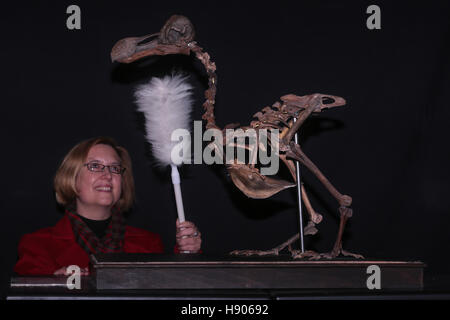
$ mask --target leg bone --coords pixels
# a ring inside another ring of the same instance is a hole
[[[347,195],[343,195],[337,191],[337,190],[323,174],[318,168],[303,152],[298,144],[291,142],[289,146],[290,146],[290,150],[286,152],[286,155],[294,159],[299,161],[309,169],[319,180],[325,187],[336,199],[341,206],[349,207],[352,202],[352,198]]]

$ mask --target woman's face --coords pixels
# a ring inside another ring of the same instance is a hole
[[[90,171],[86,165],[83,166],[78,175],[76,181],[76,189],[78,194],[77,201],[77,209],[80,210],[81,208],[85,211],[91,209],[107,208],[109,209],[120,199],[121,193],[122,176],[119,174],[111,173],[108,167],[104,168],[103,172],[96,172]],[[121,165],[121,160],[117,153],[110,145],[99,144],[92,147],[89,152],[85,163],[105,165]]]

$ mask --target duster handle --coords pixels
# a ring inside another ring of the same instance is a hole
[[[179,222],[184,222],[185,220],[184,209],[183,205],[181,189],[180,184],[180,176],[176,165],[171,164],[172,171],[171,172],[172,182],[173,184],[176,201],[177,210]]]

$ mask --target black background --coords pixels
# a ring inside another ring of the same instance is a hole
[[[249,123],[253,114],[288,93],[303,95],[318,92],[343,96],[347,101],[347,106],[326,111],[308,120],[300,134],[302,148],[340,191],[353,197],[354,214],[345,233],[344,248],[372,258],[419,260],[426,262],[430,273],[449,273],[449,151],[448,144],[450,65],[450,3],[446,1],[413,2],[409,1],[278,1],[270,3],[235,1],[127,1],[122,4],[105,1],[37,1],[2,5],[1,18],[2,103],[1,107],[2,169],[0,210],[1,276],[1,293],[5,293],[17,255],[17,245],[21,235],[55,224],[63,215],[57,211],[52,186],[52,178],[64,155],[80,140],[101,135],[111,136],[130,151],[133,161],[138,202],[128,217],[128,224],[160,233],[169,253],[175,242],[176,211],[169,172],[155,170],[150,149],[144,138],[143,116],[135,112],[133,92],[136,86],[154,76],[163,76],[175,70],[186,72],[195,88],[195,120],[200,120],[206,80],[201,64],[192,57],[171,56],[151,58],[129,65],[112,64],[108,55],[116,41],[127,36],[137,36],[157,32],[172,14],[182,14],[190,18],[196,29],[196,40],[217,64],[218,84],[216,120],[220,127],[232,122]],[[249,248],[270,249],[297,232],[296,190],[284,191],[267,200],[250,200],[231,184],[223,168],[219,166],[191,165],[182,168],[182,188],[187,219],[195,222],[202,232],[204,252],[224,254],[231,250]],[[313,206],[324,216],[317,235],[306,239],[307,248],[326,252],[332,248],[338,228],[337,203],[309,172],[302,170]],[[367,8],[372,3],[381,7],[381,31],[366,28]],[[66,8],[73,3],[81,7],[81,30],[68,30]]]

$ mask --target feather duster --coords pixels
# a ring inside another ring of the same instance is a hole
[[[175,145],[179,143],[171,141],[172,132],[177,129],[185,129],[189,131],[190,125],[190,115],[192,110],[191,85],[187,82],[186,77],[179,75],[175,75],[162,78],[154,78],[147,84],[142,85],[138,87],[135,93],[138,110],[144,113],[146,121],[146,137],[148,141],[152,146],[152,150],[159,166],[165,166],[174,164],[171,158],[171,153]]]
[[[170,165],[172,169],[171,175],[174,188],[179,222],[185,221],[180,184],[180,178],[177,166],[183,162],[174,163],[171,156],[173,148],[180,142],[171,140],[173,131],[179,129],[185,129],[189,133],[190,123],[190,116],[192,109],[191,87],[187,82],[186,77],[179,75],[175,75],[162,78],[154,78],[147,84],[142,85],[138,87],[135,93],[138,110],[144,113],[146,121],[146,137],[148,141],[152,146],[152,150],[159,166],[166,166]],[[186,148],[186,144],[190,143],[190,139],[183,138],[184,148]],[[190,155],[183,154],[184,159]]]

